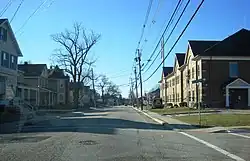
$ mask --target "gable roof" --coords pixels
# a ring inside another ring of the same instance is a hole
[[[24,72],[24,76],[40,76],[42,73],[45,67],[47,67],[47,65],[45,64],[30,64],[24,63],[26,64],[18,64],[18,70],[19,70]]]
[[[200,56],[204,55],[204,51],[211,47],[212,46],[220,42],[221,41],[215,41],[199,40],[189,40],[189,44],[192,50],[194,57],[197,55],[202,55]]]
[[[0,19],[0,25],[7,20],[8,19]]]
[[[8,20],[9,19],[0,19],[0,27],[5,23],[7,23],[7,25],[9,29],[11,37],[13,41],[13,45],[15,46],[17,53],[18,56],[23,56],[19,46],[15,37],[14,33]]]
[[[185,57],[185,53],[176,53],[176,56],[179,66],[182,66],[184,63]]]
[[[246,29],[242,29],[240,30],[228,37],[216,44],[205,50],[204,55],[208,56],[212,55],[213,56],[250,56],[250,31]]]
[[[173,69],[173,67],[163,67],[163,75],[165,78],[168,74],[172,73]]]
[[[61,69],[57,66],[53,69],[48,69],[49,75],[48,77],[51,78],[64,79],[68,79],[69,77],[70,76],[66,76],[64,73],[63,69]]]

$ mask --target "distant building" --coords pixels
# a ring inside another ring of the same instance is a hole
[[[19,82],[18,83],[18,90],[21,95],[20,95],[24,100],[28,101],[32,104],[38,106],[48,107],[49,106],[53,106],[58,103],[57,102],[57,91],[53,90],[54,89],[49,88],[48,70],[46,64],[28,64],[26,61],[24,64],[20,64],[18,65],[18,69],[20,74],[19,76],[21,81]]]
[[[56,91],[57,95],[56,100],[57,104],[68,104],[69,102],[69,76],[67,75],[65,75],[64,71],[57,66],[53,67],[55,68],[51,67],[48,71],[48,79],[49,83],[48,84],[49,88],[55,91]]]
[[[90,86],[84,86],[83,83],[78,83],[70,82],[69,85],[69,101],[72,105],[74,102],[74,92],[75,88],[78,88],[79,90],[79,106],[86,106],[90,104],[91,102],[92,97],[92,93],[90,89]]]
[[[153,102],[154,98],[160,98],[160,88],[158,88],[154,90],[149,92],[146,94],[147,98],[147,102],[150,104]]]

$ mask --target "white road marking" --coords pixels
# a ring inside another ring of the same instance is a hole
[[[233,133],[229,133],[229,134],[242,137],[245,138],[250,139],[250,136],[243,135],[241,134]]]
[[[153,117],[148,114],[147,113],[137,109],[133,107],[132,106],[133,109],[140,113],[142,113],[156,122],[162,125],[165,123],[165,122],[159,119]]]
[[[180,133],[199,142],[206,145],[207,146],[227,156],[235,160],[240,161],[245,161],[244,159],[240,158],[240,157],[233,154],[229,152],[214,145],[198,138],[192,135],[188,134],[184,132],[178,132]]]

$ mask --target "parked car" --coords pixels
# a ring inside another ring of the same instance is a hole
[[[152,108],[163,108],[164,107],[162,103],[162,99],[160,98],[155,98],[153,99]]]

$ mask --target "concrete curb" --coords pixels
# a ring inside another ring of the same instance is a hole
[[[145,112],[140,110],[133,107],[132,107],[134,110],[140,113],[144,113],[143,114],[151,119],[156,122],[162,125],[169,124],[167,123],[166,122],[159,119],[155,118],[151,116]]]

